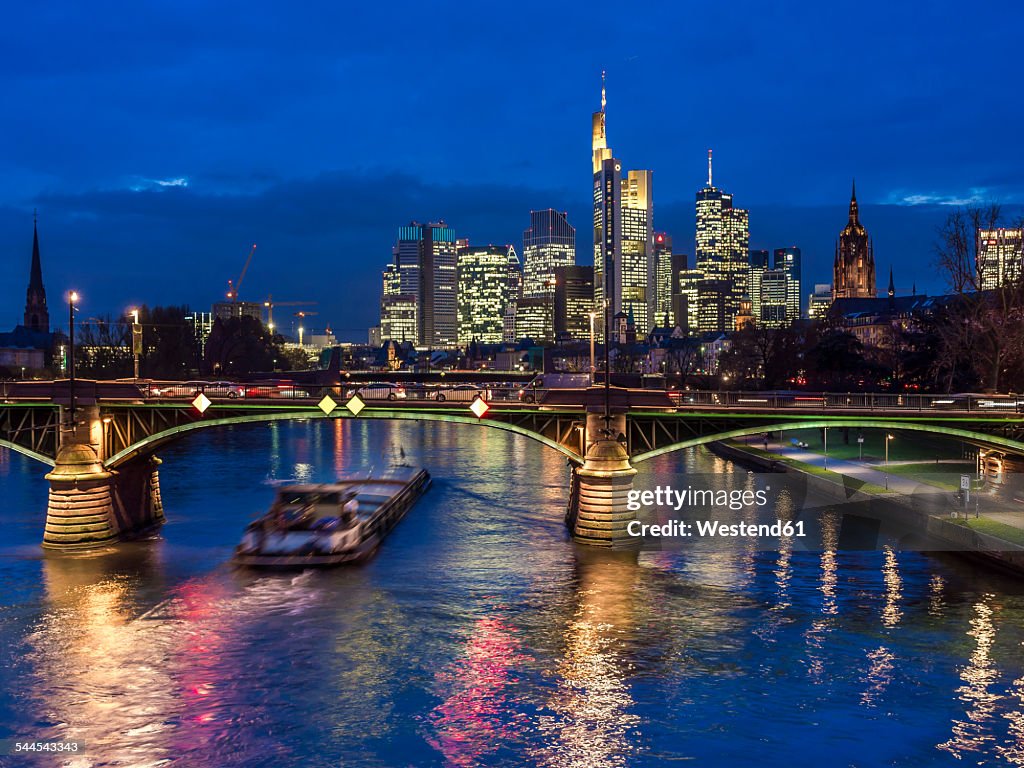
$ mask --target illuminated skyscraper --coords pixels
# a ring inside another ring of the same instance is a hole
[[[569,334],[572,338],[580,340],[589,338],[590,320],[589,313],[593,311],[594,273],[593,268],[588,266],[567,266],[556,268],[555,273],[556,287],[554,299],[554,332],[556,337],[560,334]]]
[[[456,346],[458,325],[457,320],[456,271],[457,260],[455,231],[443,222],[420,224],[416,222],[399,228],[398,238],[393,251],[395,262],[399,272],[399,287],[402,295],[415,297],[417,312],[417,332],[414,343],[432,348],[452,348]]]
[[[785,248],[779,248],[774,250],[774,268],[786,270],[787,277],[787,319],[790,323],[802,317],[801,306],[802,295],[801,290],[801,253],[800,248],[794,246]]]
[[[529,298],[553,298],[555,290],[554,274],[556,268],[575,265],[575,229],[567,222],[567,214],[558,212],[553,209],[531,212],[531,225],[523,233],[523,296]]]
[[[981,229],[977,230],[976,254],[978,274],[981,290],[995,289],[1019,280],[1024,272],[1024,229],[1018,228]]]
[[[732,195],[712,186],[712,157],[710,149],[708,155],[708,184],[696,194],[696,268],[702,272],[705,279],[709,284],[698,298],[701,302],[705,294],[715,306],[699,310],[700,331],[724,331],[733,329],[740,302],[748,293],[747,279],[749,271],[749,219],[747,210],[734,208]]]
[[[530,339],[537,344],[546,343],[553,341],[553,301],[543,298],[521,298],[516,302],[515,323],[515,334],[516,340]]]
[[[792,320],[788,317],[788,303],[789,277],[787,271],[783,268],[774,268],[761,271],[759,277],[759,290],[758,313],[754,315],[755,321],[760,327],[769,328],[782,328],[788,326]]]
[[[653,323],[656,327],[665,324],[665,317],[669,316],[669,325],[673,322],[672,296],[676,291],[678,279],[673,269],[675,262],[672,250],[672,237],[666,233],[661,232],[653,234],[654,248],[653,255],[655,270],[655,305]]]
[[[678,285],[677,302],[674,308],[676,315],[676,321],[690,336],[699,333],[699,284],[702,279],[702,271],[695,269],[684,269],[679,271],[677,275]]]
[[[511,300],[508,270],[509,259],[515,257],[513,246],[470,246],[466,240],[459,240],[458,246],[457,283],[458,307],[458,341],[461,346],[476,341],[482,343],[500,343],[503,339],[504,316],[506,308]]]
[[[841,233],[835,251],[833,290],[833,298],[875,298],[876,291],[875,265],[873,247],[864,227],[860,224],[854,184],[852,189],[848,223]]]
[[[621,255],[622,226],[621,217],[621,195],[622,189],[621,162],[612,157],[612,151],[607,144],[606,121],[606,90],[602,73],[601,111],[592,114],[592,136],[594,227],[594,295],[597,311],[607,315],[613,315],[620,310],[621,295],[616,289],[618,281],[614,278]],[[603,339],[606,322],[598,322],[598,337]],[[609,313],[605,311],[607,307],[611,308]]]
[[[381,303],[380,337],[382,341],[390,340],[415,342],[418,337],[417,308],[417,297],[413,294],[402,294],[400,274],[398,265],[392,264],[387,266],[383,272],[383,293]]]
[[[592,114],[592,134],[594,229],[594,298],[599,311],[609,306],[609,316],[623,313],[634,318],[637,330],[645,333],[650,330],[656,305],[656,279],[653,252],[653,201],[652,172],[644,170],[630,171],[623,177],[621,162],[613,157],[607,143],[606,122],[606,91],[603,76],[601,110]]]
[[[656,277],[653,229],[653,201],[652,172],[648,170],[631,170],[621,181],[622,226],[621,257],[614,276],[616,284],[615,293],[621,297],[616,309],[633,318],[636,332],[644,336],[654,328],[653,316],[656,306]]]

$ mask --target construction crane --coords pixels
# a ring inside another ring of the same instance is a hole
[[[271,332],[274,330],[273,312],[275,307],[313,306],[318,303],[314,301],[300,301],[274,302],[272,295],[268,295],[267,299],[264,302],[264,307],[268,309],[267,316],[267,325]]]
[[[240,288],[251,262],[256,249],[257,245],[253,244],[238,280],[234,282],[229,279],[229,289],[226,297],[233,302],[237,302]]]

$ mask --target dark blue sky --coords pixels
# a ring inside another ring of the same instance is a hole
[[[530,208],[565,208],[577,230],[581,263],[589,263],[590,113],[599,106],[600,71],[608,70],[608,130],[611,145],[627,167],[654,169],[656,227],[672,232],[678,248],[693,254],[693,193],[704,183],[706,148],[715,149],[715,181],[750,211],[752,247],[800,245],[805,253],[804,283],[830,281],[833,240],[845,221],[851,176],[856,177],[864,222],[875,241],[880,281],[894,263],[899,290],[942,291],[931,252],[935,228],[955,201],[1002,201],[1015,213],[1024,199],[1020,49],[1015,42],[1024,14],[1017,3],[905,3],[467,3],[291,4],[177,2],[120,4],[9,3],[0,33],[2,119],[0,123],[0,249],[5,267],[0,288],[0,328],[15,324],[21,314],[31,241],[31,210],[39,207],[44,272],[51,304],[72,284],[83,293],[85,315],[117,311],[136,302],[209,305],[240,271],[251,242],[260,244],[241,298],[319,301],[317,325],[328,321],[345,336],[361,340],[376,318],[381,268],[388,262],[396,227],[411,220],[444,219],[475,242],[520,242]]]

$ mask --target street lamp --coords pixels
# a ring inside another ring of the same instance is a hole
[[[827,426],[823,428],[823,468],[827,469]]]
[[[890,433],[886,435],[885,442],[885,488],[887,491],[889,487],[888,480],[889,447],[889,442],[894,439],[894,435]]]
[[[133,320],[132,327],[132,343],[134,363],[134,379],[138,382],[139,374],[140,354],[142,350],[142,333],[141,326],[139,322],[139,309],[132,309],[128,312],[132,315]]]
[[[298,328],[298,343],[301,348],[303,345],[303,338],[304,328],[300,325]]]
[[[594,384],[595,374],[596,370],[595,365],[595,326],[596,312],[593,311],[589,312],[590,328],[590,383],[592,387]]]
[[[79,300],[79,294],[73,290],[68,293],[69,315],[69,356],[68,363],[70,397],[69,398],[70,419],[72,431],[75,427],[75,344],[74,317],[75,305]]]

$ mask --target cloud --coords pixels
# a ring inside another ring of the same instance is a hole
[[[904,190],[895,190],[889,193],[886,199],[886,204],[908,206],[935,205],[946,206],[962,206],[980,204],[992,199],[992,192],[987,188],[970,188],[966,195],[912,192],[908,192]]]

